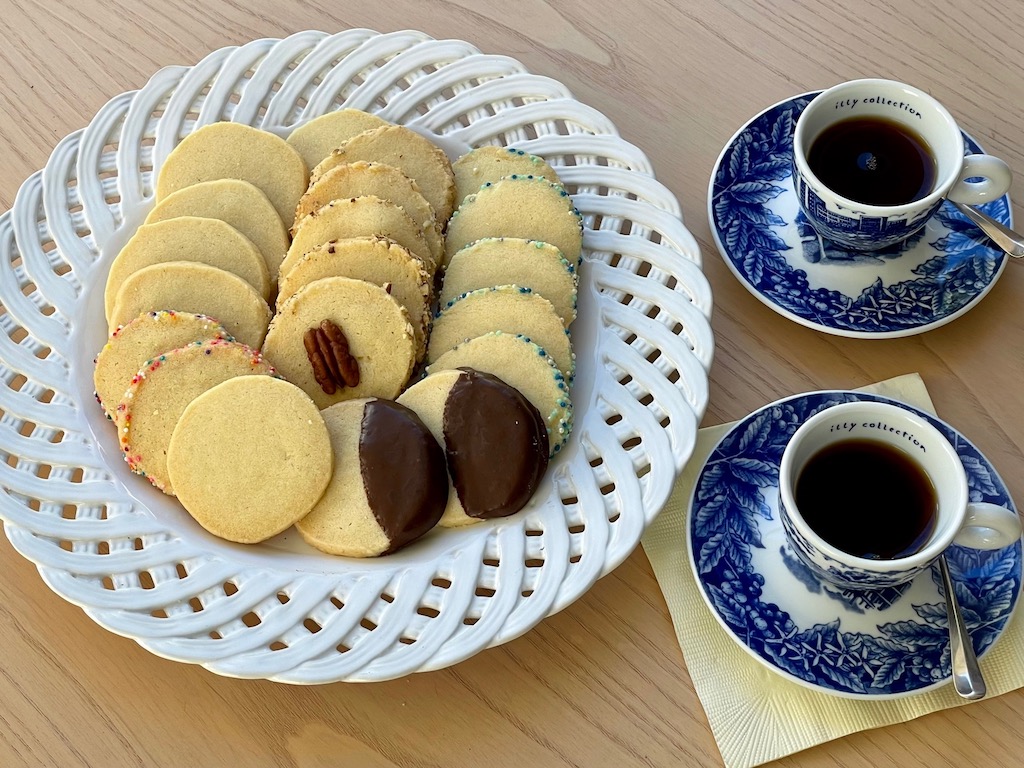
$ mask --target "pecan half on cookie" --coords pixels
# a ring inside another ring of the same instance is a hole
[[[309,328],[303,336],[303,342],[315,379],[325,393],[329,395],[334,394],[339,387],[356,387],[359,383],[359,369],[357,360],[351,355],[347,339],[343,331],[332,321],[325,319],[318,328]]]

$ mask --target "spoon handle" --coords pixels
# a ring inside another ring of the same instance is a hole
[[[964,698],[974,700],[983,698],[987,691],[985,682],[974,651],[970,636],[963,619],[959,604],[956,598],[953,584],[945,557],[943,554],[938,561],[943,581],[949,627],[952,677],[957,693]]]
[[[950,200],[953,205],[962,213],[970,219],[1000,248],[1013,257],[1024,257],[1024,237],[983,213],[965,204]]]

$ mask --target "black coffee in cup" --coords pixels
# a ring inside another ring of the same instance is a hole
[[[842,120],[827,127],[812,143],[808,155],[808,165],[821,182],[838,195],[860,203],[884,206],[905,204],[923,198],[931,192],[937,176],[937,164],[926,142],[907,127],[883,118],[865,117]]]
[[[800,514],[813,531],[832,546],[854,556],[870,559],[893,559],[909,556],[922,549],[929,539],[935,526],[938,509],[937,493],[927,473],[906,453],[888,444],[869,439],[849,439],[829,445],[811,456],[800,472],[795,487],[795,501]]]

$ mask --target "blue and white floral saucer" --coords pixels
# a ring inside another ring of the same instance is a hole
[[[813,414],[836,403],[860,400],[891,402],[927,417],[955,446],[967,472],[971,499],[1015,508],[1001,479],[989,462],[965,437],[945,423],[908,405],[879,396],[847,392],[819,392],[791,397],[766,406],[737,423],[712,452],[698,476],[690,507],[687,537],[692,568],[703,595],[714,616],[750,655],[789,679],[827,693],[858,698],[889,698],[928,690],[945,684],[950,678],[950,655],[945,604],[937,566],[903,586],[877,591],[842,590],[818,579],[801,563],[788,545],[778,514],[778,470],[784,448],[796,429]],[[985,552],[954,546],[946,554],[967,625],[979,656],[989,649],[1003,631],[1019,598],[1022,576],[1020,541],[1008,548]]]
[[[946,203],[922,230],[899,245],[869,253],[847,250],[817,235],[801,212],[792,179],[793,131],[797,118],[817,91],[777,103],[752,119],[727,143],[713,170],[708,197],[710,226],[721,254],[741,283],[768,307],[802,325],[840,336],[878,338],[906,336],[934,329],[962,315],[979,302],[999,278],[1008,258],[950,203]],[[1006,195],[979,208],[1007,226],[1012,226],[1010,199]],[[973,139],[965,134],[968,154],[983,151]]]

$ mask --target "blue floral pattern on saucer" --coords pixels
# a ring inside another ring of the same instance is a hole
[[[778,470],[784,448],[796,429],[810,416],[837,403],[861,400],[892,402],[926,417],[955,445],[967,472],[971,499],[1015,508],[1001,479],[985,457],[951,426],[910,406],[878,396],[847,392],[821,392],[795,396],[767,406],[740,421],[722,440],[709,457],[696,480],[687,533],[692,568],[711,611],[739,644],[770,668],[795,681],[833,694],[870,698],[890,697],[922,691],[946,683],[951,675],[945,602],[936,566],[905,585],[878,591],[842,590],[816,578],[789,547],[778,514]],[[946,555],[976,652],[981,656],[1003,632],[1022,589],[1021,547],[1021,542],[994,552],[953,546]]]
[[[997,281],[1008,258],[950,203],[945,203],[924,229],[897,245],[874,252],[852,252],[816,234],[800,210],[792,178],[793,129],[799,115],[816,93],[810,93],[779,103],[753,118],[725,147],[713,171],[709,195],[709,217],[714,237],[727,264],[749,291],[774,310],[806,326],[843,336],[884,338],[922,333],[957,318],[977,303]],[[1009,197],[1004,196],[979,208],[1007,226],[1013,225]],[[964,134],[968,154],[983,151],[973,139]]]

